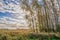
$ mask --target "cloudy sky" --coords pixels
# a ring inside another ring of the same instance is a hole
[[[0,0],[0,28],[9,28],[9,27],[11,28],[12,27],[15,25],[16,27],[13,28],[19,28],[20,26],[22,27],[22,26],[28,26],[26,25],[27,24],[27,20],[25,19],[25,15],[27,15],[25,14],[26,12],[23,9],[22,10],[20,6],[21,6],[21,0]],[[2,24],[4,24],[2,25]],[[4,26],[3,26],[4,25]],[[27,27],[26,28],[27,28]]]
[[[25,11],[22,9],[21,8],[22,4],[21,6],[22,1],[21,3],[22,0],[0,0],[0,28],[7,28],[11,27],[9,28],[14,27],[15,29],[20,27],[21,25],[21,27],[24,26],[26,27],[23,28],[29,28],[27,27],[28,25],[28,22],[25,18],[26,13],[30,13],[26,11]],[[29,2],[29,6],[30,4],[31,6],[32,0],[29,0],[28,4]],[[41,0],[38,0],[38,4],[41,4]],[[16,26],[16,27],[15,28],[15,26]],[[26,24],[27,24],[27,25],[26,25]]]

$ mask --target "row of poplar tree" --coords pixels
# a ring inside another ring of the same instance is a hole
[[[25,17],[28,21],[30,29],[34,31],[33,32],[39,33],[40,32],[60,32],[60,24],[59,26],[60,22],[60,18],[59,20],[60,16],[59,17],[60,13],[60,0],[25,0],[21,1],[22,3],[21,9],[22,8],[24,10],[29,12],[30,13],[25,15],[27,16]]]

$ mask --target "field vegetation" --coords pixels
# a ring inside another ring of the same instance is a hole
[[[23,30],[0,30],[0,40],[60,40],[60,37],[57,36],[53,34],[50,34],[46,35],[47,33],[46,34],[42,33],[41,34],[33,33],[29,30],[25,30],[21,29]]]

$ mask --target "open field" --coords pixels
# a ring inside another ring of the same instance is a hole
[[[20,29],[18,30],[0,30],[0,33],[9,33],[7,34],[11,33],[20,34],[26,34],[31,32],[31,30],[25,29]]]
[[[0,29],[0,34],[3,34],[1,33],[6,34],[4,33],[9,34],[26,34],[33,33],[32,31],[28,29],[24,29],[14,30],[5,30],[1,29],[3,30]],[[55,35],[60,37],[60,33],[58,32],[55,33],[53,32],[48,33],[50,32],[43,32],[39,33],[41,35],[45,34],[43,35]],[[34,34],[35,34],[36,33],[34,33]]]
[[[36,33],[31,34],[31,30],[25,29],[21,29],[19,30],[0,30],[0,40],[60,40],[60,33],[52,33],[54,32],[50,33],[42,32],[39,34],[34,34]],[[22,36],[22,34],[23,34],[23,35]]]

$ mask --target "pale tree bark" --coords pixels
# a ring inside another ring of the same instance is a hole
[[[54,14],[55,25],[54,29],[56,32],[56,28],[58,24],[58,18],[57,9],[55,7],[54,0],[51,0],[52,5],[52,9]]]
[[[25,6],[26,7],[22,7],[27,11],[30,11],[30,17],[31,21],[30,19],[30,25],[34,33],[35,31],[35,23],[34,14],[35,14],[32,8],[28,5],[26,1],[23,1],[23,3]]]
[[[45,8],[45,14],[46,14],[46,23],[47,25],[46,26],[47,26],[48,30],[50,29],[51,26],[51,29],[53,29],[53,31],[56,31],[56,28],[58,24],[58,18],[59,16],[58,16],[58,11],[57,11],[57,8],[55,7],[56,6],[56,3],[54,3],[55,0],[43,0],[44,4],[45,5],[44,8]],[[56,0],[56,1],[58,1]],[[55,20],[53,21],[53,20]],[[52,5],[51,4],[52,4]],[[53,14],[53,15],[52,15]]]

